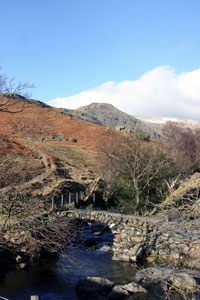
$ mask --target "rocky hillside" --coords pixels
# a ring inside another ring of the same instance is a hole
[[[87,106],[80,107],[74,110],[68,109],[60,109],[60,112],[68,115],[68,116],[91,122],[97,124],[107,127],[111,128],[124,127],[129,130],[135,131],[142,131],[148,133],[152,137],[160,138],[162,135],[162,128],[168,121],[173,122],[179,123],[182,127],[196,128],[200,128],[200,122],[195,120],[176,118],[159,117],[143,116],[133,116],[125,113],[119,110],[111,104],[101,103],[93,103]]]
[[[101,103],[93,103],[89,105],[81,107],[75,110],[63,109],[63,112],[72,117],[91,122],[111,128],[121,127],[125,127],[127,129],[134,131],[143,131],[147,133],[153,137],[159,137],[156,131],[150,127],[143,121],[139,120],[134,117],[119,110],[111,104]]]

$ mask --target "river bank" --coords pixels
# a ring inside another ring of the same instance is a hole
[[[100,228],[99,224],[95,224],[95,227],[87,226],[82,230],[82,243],[78,247],[76,243],[66,250],[65,256],[61,256],[52,258],[42,258],[35,262],[30,263],[24,270],[17,267],[20,265],[10,265],[7,270],[1,278],[0,287],[0,295],[12,300],[28,300],[32,294],[39,294],[42,300],[60,300],[65,299],[76,300],[80,299],[77,295],[75,290],[78,280],[83,279],[88,276],[98,276],[111,279],[117,283],[125,283],[129,280],[130,276],[134,276],[136,267],[125,262],[116,262],[112,261],[112,254],[109,247],[112,243],[112,235],[108,232],[105,231],[104,234],[95,234]]]
[[[180,231],[185,240],[189,235],[191,245],[199,246],[193,242],[199,237],[198,224],[198,220],[190,220],[186,233],[184,227],[174,221],[168,223],[168,228],[164,222],[159,223],[161,230],[157,232],[157,238],[152,247],[158,247],[156,252],[149,256],[145,255],[141,257],[144,261],[139,260],[131,263],[128,261],[113,260],[113,247],[120,238],[120,245],[124,244],[120,251],[126,247],[129,240],[128,232],[121,232],[121,236],[116,237],[106,224],[102,222],[87,221],[80,231],[80,237],[74,241],[67,250],[64,256],[54,257],[41,257],[38,261],[28,264],[20,260],[16,262],[16,255],[12,257],[12,263],[8,262],[4,258],[8,259],[7,253],[2,259],[5,263],[5,270],[1,273],[0,294],[1,295],[11,300],[28,300],[31,294],[39,294],[42,300],[52,299],[80,299],[75,290],[79,280],[83,280],[88,277],[99,277],[109,279],[116,285],[121,285],[129,283],[139,278],[138,283],[144,285],[149,279],[140,273],[138,269],[138,263],[142,263],[139,268],[144,270],[145,275],[150,274],[150,279],[153,273],[161,278],[160,267],[159,263],[163,261],[169,262],[171,258],[160,250],[168,245],[169,252],[170,236],[166,236],[166,231],[170,229],[175,236],[171,244],[181,251],[182,248],[187,246],[184,241],[181,246]],[[171,282],[171,275],[175,270],[182,265],[182,260],[173,258],[174,265],[165,265],[165,269],[161,266],[163,277],[163,282]],[[148,299],[162,299],[162,288],[157,281],[148,283]],[[138,232],[146,226],[137,218],[137,226]],[[149,271],[144,268],[149,267],[153,264],[159,265]],[[137,293],[137,299],[146,299],[144,295]],[[129,216],[123,224],[130,224]],[[194,246],[192,252],[198,254],[197,250]],[[135,234],[134,239],[139,241],[139,237]],[[194,255],[190,262],[195,261]],[[194,277],[200,276],[196,272]],[[153,232],[158,229],[154,226]],[[194,267],[198,270],[198,264]],[[132,294],[129,298],[134,299]],[[196,256],[197,261],[200,256]],[[179,297],[176,299],[184,299]]]

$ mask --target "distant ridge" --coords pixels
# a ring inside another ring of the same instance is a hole
[[[147,123],[162,124],[164,124],[169,121],[172,122],[181,123],[185,124],[185,125],[190,127],[191,126],[200,127],[200,121],[190,119],[182,118],[169,117],[151,116],[135,116],[138,120],[143,121]]]
[[[47,104],[41,101],[27,98],[21,95],[14,93],[0,93],[3,97],[14,99],[18,100],[19,101],[30,104],[32,104],[45,108],[50,108],[52,107]]]
[[[135,116],[137,119],[141,121],[146,123],[146,125],[147,125],[157,132],[162,135],[162,129],[164,125],[168,122],[172,122],[176,123],[180,126],[184,128],[188,127],[189,128],[193,130],[196,129],[200,129],[200,121],[189,119],[182,118],[168,117],[161,117],[155,116],[157,117],[147,116]]]

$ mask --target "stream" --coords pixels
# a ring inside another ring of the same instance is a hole
[[[110,251],[110,247],[113,237],[111,232],[107,231],[100,231],[102,225],[97,224],[95,225],[85,225],[85,226],[80,234],[81,236],[82,243],[72,243],[71,247],[67,249],[65,255],[57,258],[48,258],[42,259],[29,265],[28,269],[21,269],[11,266],[0,279],[0,296],[7,298],[10,300],[30,300],[30,295],[39,295],[41,300],[76,300],[81,299],[76,295],[75,287],[78,280],[90,276],[97,276],[106,278],[111,280],[118,284],[127,283],[131,281],[136,271],[136,266],[125,262],[112,261],[112,256]],[[159,297],[159,292],[154,289],[147,294],[136,297],[132,296],[127,299],[146,299],[150,300],[159,299],[164,299]]]

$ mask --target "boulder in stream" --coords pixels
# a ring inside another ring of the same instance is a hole
[[[173,290],[173,288],[183,290],[190,292],[194,292],[198,289],[200,289],[200,272],[197,271],[184,268],[175,268],[171,265],[165,264],[157,266],[147,268],[137,272],[134,278],[135,281],[139,283],[143,283],[145,285],[165,285],[163,286],[169,285]]]
[[[76,289],[77,293],[80,294],[88,295],[88,299],[93,299],[96,297],[94,296],[98,296],[102,295],[103,296],[108,294],[112,289],[114,285],[115,284],[111,281],[107,279],[99,277],[87,277],[87,278],[79,280],[77,284]]]
[[[147,290],[140,285],[134,282],[130,282],[130,283],[122,285],[115,285],[110,293],[109,292],[108,299],[124,299],[124,297],[127,297],[131,295],[131,294],[138,293],[147,293]]]
[[[148,291],[147,290],[137,283],[133,282],[131,282],[127,284],[120,285],[116,285],[111,281],[110,280],[99,277],[88,277],[85,279],[79,280],[77,284],[76,289],[77,293],[82,297],[80,298],[86,299],[85,296],[88,299],[102,300],[105,299],[123,299],[135,293],[145,293]]]

